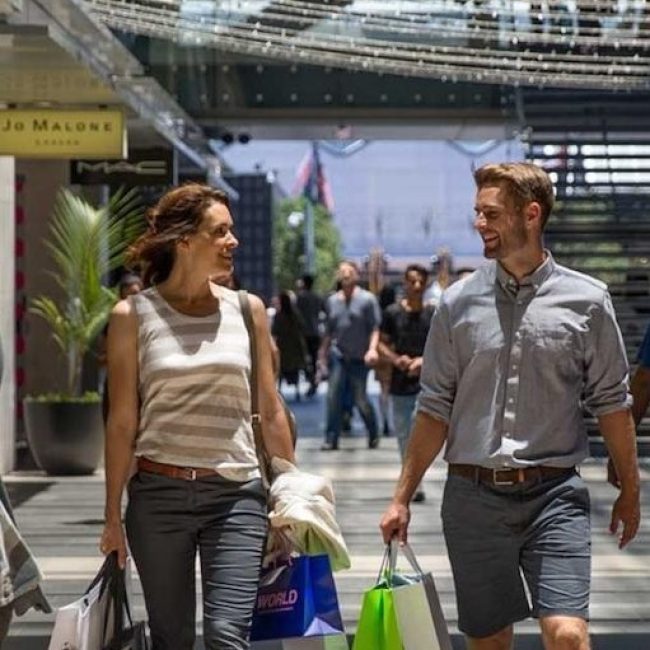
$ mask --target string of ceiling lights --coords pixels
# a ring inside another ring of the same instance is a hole
[[[650,88],[650,16],[638,13],[610,15],[610,23],[618,21],[618,26],[605,26],[596,19],[603,17],[600,1],[580,0],[581,12],[571,25],[557,23],[560,17],[567,18],[566,12],[551,10],[533,14],[536,22],[521,26],[516,24],[529,16],[509,10],[495,14],[484,9],[463,9],[464,19],[451,18],[450,4],[441,0],[417,4],[428,11],[381,12],[356,11],[353,4],[346,7],[296,0],[275,0],[271,3],[229,2],[199,3],[210,11],[192,12],[183,0],[85,0],[88,9],[109,27],[180,42],[186,45],[213,47],[224,51],[296,63],[311,64],[409,76],[438,78],[444,81],[467,81],[503,84],[625,90]]]

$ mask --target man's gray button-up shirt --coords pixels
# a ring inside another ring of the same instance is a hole
[[[444,294],[434,315],[425,348],[418,409],[449,424],[445,459],[452,463],[466,463],[492,467],[523,467],[532,465],[573,466],[588,456],[588,440],[583,419],[583,406],[596,416],[627,408],[632,404],[628,389],[628,366],[623,343],[609,294],[604,284],[590,277],[558,265],[547,251],[547,260],[520,284],[495,261],[489,261],[467,278],[451,286]]]

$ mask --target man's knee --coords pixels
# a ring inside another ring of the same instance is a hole
[[[467,637],[467,644],[468,650],[511,650],[513,642],[513,627],[509,626],[489,636],[477,638],[478,637]]]
[[[590,647],[587,622],[581,618],[561,616],[553,616],[540,619],[540,623],[545,646],[546,650],[589,650]]]

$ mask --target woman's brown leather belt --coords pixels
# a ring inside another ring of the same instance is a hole
[[[216,476],[219,474],[214,470],[207,468],[184,467],[153,461],[144,457],[138,457],[137,462],[137,470],[162,475],[170,478],[181,479],[192,481],[201,478]]]
[[[522,468],[489,468],[467,464],[449,464],[448,469],[449,475],[456,475],[497,486],[502,485],[513,485],[533,480],[542,481],[563,476],[567,476],[575,472],[575,467],[564,468],[545,466],[537,466]]]

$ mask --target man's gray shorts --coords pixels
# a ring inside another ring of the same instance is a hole
[[[513,623],[531,616],[538,617],[561,615],[588,618],[591,555],[589,494],[583,481],[577,473],[542,481],[538,479],[511,486],[495,486],[460,476],[449,476],[445,487],[442,508],[443,528],[454,578],[458,607],[458,627],[466,635],[479,638],[491,635]],[[530,595],[530,603],[525,590],[524,579]]]

